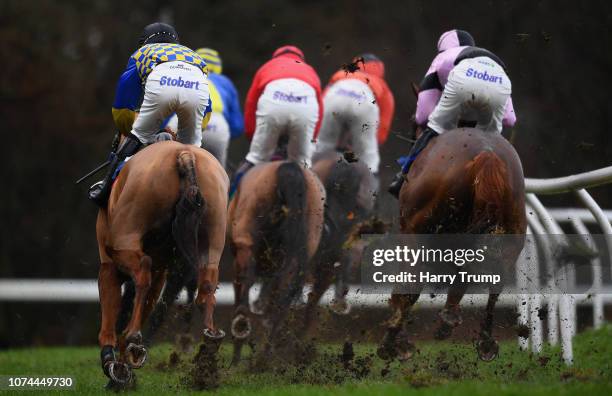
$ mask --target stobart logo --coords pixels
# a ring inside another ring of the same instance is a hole
[[[468,68],[466,72],[466,76],[476,78],[485,81],[489,82],[502,84],[502,77],[500,76],[489,75],[486,71],[482,72],[472,68]]]
[[[165,85],[170,86],[175,86],[183,88],[193,89],[198,90],[199,88],[199,81],[193,81],[183,80],[180,76],[177,78],[173,78],[169,76],[163,76],[160,80],[160,85],[163,86]]]

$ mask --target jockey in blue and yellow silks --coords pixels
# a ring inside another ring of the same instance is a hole
[[[234,85],[228,77],[222,74],[222,61],[217,51],[209,48],[201,48],[195,51],[207,64],[209,88],[212,102],[212,112],[210,120],[207,125],[203,130],[202,147],[212,153],[225,168],[226,164],[227,152],[230,140],[239,136],[243,133],[244,125],[242,113],[240,107],[238,93]],[[169,128],[176,131],[176,119],[174,116],[168,123]]]
[[[114,121],[119,131],[126,139],[112,157],[108,172],[103,181],[92,186],[89,192],[90,199],[103,208],[106,204],[111,190],[112,178],[119,165],[128,157],[135,154],[142,145],[152,143],[163,121],[172,113],[178,114],[177,140],[182,143],[200,146],[202,139],[202,126],[211,110],[211,103],[206,72],[206,62],[192,50],[179,44],[178,34],[172,26],[159,22],[146,26],[140,38],[137,50],[131,55],[126,68],[119,80],[112,111]]]

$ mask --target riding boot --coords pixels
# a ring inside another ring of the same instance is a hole
[[[412,163],[413,163],[418,155],[427,145],[431,139],[439,135],[439,134],[432,129],[427,127],[413,145],[400,172],[396,174],[388,188],[388,192],[395,197],[399,199],[399,194],[405,180],[405,176],[408,172]]]
[[[89,194],[89,199],[102,208],[106,207],[107,203],[112,187],[112,183],[113,177],[119,165],[128,157],[133,155],[142,147],[142,143],[134,135],[130,134],[127,137],[116,153],[112,154],[112,156],[107,173],[102,181],[97,183],[90,187]]]
[[[229,195],[230,199],[234,194],[237,189],[244,174],[254,166],[254,164],[245,159],[240,165],[234,174],[233,179],[230,185]]]

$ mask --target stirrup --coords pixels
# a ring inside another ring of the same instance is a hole
[[[88,198],[97,205],[101,208],[105,208],[107,206],[108,196],[110,195],[110,191],[107,192],[108,187],[104,185],[104,181],[100,181],[95,183],[89,188],[88,193]],[[113,183],[110,180],[109,183]]]

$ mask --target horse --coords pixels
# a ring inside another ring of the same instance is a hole
[[[254,166],[243,178],[229,207],[228,236],[234,259],[235,279],[234,283],[235,299],[235,309],[231,326],[234,342],[233,364],[239,363],[242,344],[251,334],[252,327],[249,312],[249,291],[256,278],[262,278],[262,291],[259,299],[267,330],[267,342],[260,359],[263,364],[271,353],[280,328],[286,317],[290,304],[301,294],[308,266],[318,247],[323,227],[325,191],[315,174],[294,162],[275,161]]]
[[[348,292],[347,282],[354,263],[361,252],[361,246],[357,241],[363,224],[372,213],[376,198],[377,180],[364,163],[357,161],[347,161],[342,153],[332,151],[318,154],[313,159],[313,171],[324,185],[327,197],[325,211],[323,236],[313,261],[313,285],[305,309],[304,324],[300,332],[306,334],[310,329],[319,302],[323,294],[334,281],[334,298],[329,309],[338,314],[348,314],[350,307],[344,298]]]
[[[133,380],[132,370],[142,367],[148,357],[141,333],[141,327],[155,305],[164,284],[168,270],[172,270],[176,252],[198,272],[196,304],[204,311],[204,345],[212,345],[207,349],[216,351],[224,335],[223,331],[215,327],[213,320],[220,259],[225,243],[229,178],[215,158],[203,149],[170,141],[153,144],[141,150],[128,161],[118,175],[109,198],[108,207],[98,211],[96,229],[100,260],[98,280],[102,318],[99,336],[102,368],[105,375],[110,378],[109,386],[125,386]],[[135,292],[130,320],[122,334],[117,336],[116,325],[121,309],[121,285],[129,280],[133,282]],[[119,349],[119,359],[115,355],[115,348]]]
[[[504,252],[503,266],[514,265],[523,247],[526,228],[524,176],[520,159],[512,145],[500,134],[485,133],[475,128],[458,128],[447,132],[433,139],[412,164],[399,196],[401,232],[405,234],[437,234],[441,233],[502,234],[518,235]],[[396,357],[407,359],[412,355],[414,347],[407,338],[405,328],[409,319],[411,307],[418,301],[419,293],[407,294],[392,294],[390,304],[394,312],[387,324],[386,332],[378,351],[380,357],[386,359]],[[484,319],[481,324],[479,339],[476,345],[480,359],[487,361],[495,359],[499,351],[498,345],[492,335],[493,311],[503,285],[490,288]],[[441,324],[436,332],[436,339],[444,339],[450,336],[453,328],[461,323],[459,304],[466,290],[462,286],[449,289],[445,307],[440,313]]]

